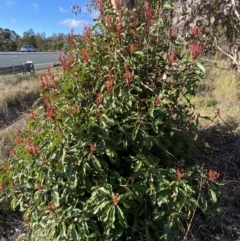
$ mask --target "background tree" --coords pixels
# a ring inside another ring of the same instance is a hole
[[[15,31],[8,29],[2,29],[1,27],[0,32],[0,51],[16,51],[17,49],[17,43],[19,36]]]
[[[23,33],[23,35],[22,40],[23,44],[30,45],[35,46],[33,47],[37,48],[36,38],[34,37],[36,37],[34,32],[32,28],[27,31]]]
[[[38,51],[44,51],[48,50],[47,40],[46,37],[45,33],[39,34],[41,33],[37,33],[35,36],[37,48]]]

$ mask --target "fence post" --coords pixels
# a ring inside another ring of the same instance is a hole
[[[27,73],[28,71],[33,73],[34,74],[35,73],[34,62],[32,61],[27,61],[25,64],[25,68],[26,66],[25,70]]]
[[[26,76],[26,72],[25,65],[26,64],[22,63],[22,74],[23,78],[25,74]]]

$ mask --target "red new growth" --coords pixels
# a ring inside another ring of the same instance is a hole
[[[129,69],[128,65],[125,65],[125,70],[126,82],[128,86],[132,81],[132,76],[133,78],[132,74],[132,73],[133,72],[129,71]]]
[[[178,33],[178,29],[177,27],[173,33],[173,29],[171,27],[170,29],[170,37],[172,41],[176,40],[177,38]]]
[[[59,61],[64,70],[70,70],[71,66],[71,63],[67,61],[66,56],[67,55],[60,54],[58,58]]]
[[[86,39],[89,39],[91,34],[91,32],[90,27],[89,27],[86,25],[84,25],[83,37]]]
[[[33,142],[31,137],[27,137],[26,141],[27,145],[25,148],[25,150],[27,153],[37,155],[38,153],[39,152],[37,147],[35,143]]]
[[[101,103],[101,92],[99,92],[98,91],[97,96],[95,100],[95,103],[98,107]]]
[[[177,170],[177,176],[178,180],[182,179],[184,176],[183,172],[182,174],[179,168]]]
[[[113,78],[112,73],[110,70],[108,74],[108,79],[105,83],[105,85],[107,89],[108,92],[111,93],[113,88]]]
[[[114,8],[115,9],[119,9],[120,5],[120,0],[112,0],[112,4]]]
[[[37,182],[36,187],[39,191],[40,190],[43,188],[40,182]]]
[[[87,50],[84,48],[81,50],[82,57],[85,63],[88,63],[89,57]]]
[[[5,171],[9,171],[10,169],[10,164],[7,164],[3,166],[3,170]]]
[[[175,54],[173,51],[168,57],[168,62],[169,66],[172,66],[173,62],[174,64],[175,58]]]
[[[16,137],[15,140],[15,142],[17,145],[23,143],[23,139],[20,137]]]
[[[15,155],[15,149],[11,149],[9,152],[9,156],[11,157],[11,156]]]
[[[108,15],[105,17],[105,21],[108,26],[112,26],[112,21],[113,23],[112,19],[112,16]]]
[[[70,107],[69,109],[69,113],[72,115],[74,115],[79,112],[79,109],[74,107]]]
[[[145,0],[144,2],[145,18],[147,22],[147,30],[149,33],[150,26],[151,28],[153,15],[154,14],[153,9],[149,6],[149,2]]]
[[[51,203],[48,203],[47,208],[49,210],[52,212],[54,212],[56,208],[56,207],[53,202],[49,202]]]
[[[115,205],[119,204],[118,203],[118,196],[120,195],[116,194],[113,196],[112,197],[112,201],[114,204]]]
[[[96,4],[99,12],[100,12],[101,17],[102,16],[104,11],[104,5],[103,0],[91,0],[92,5],[93,4]]]
[[[194,39],[198,38],[201,34],[202,31],[201,28],[197,27],[199,26],[193,26],[195,27],[191,28],[191,34]]]
[[[47,106],[47,110],[46,108],[47,114],[47,118],[50,119],[54,119],[56,115],[56,111],[54,107],[50,106]]]
[[[71,46],[76,47],[76,43],[75,38],[74,31],[72,28],[71,31],[70,36],[69,34],[67,41],[68,39],[68,42]]]
[[[193,61],[195,61],[197,58],[199,56],[203,53],[206,47],[206,44],[198,43],[196,44],[192,44],[190,47],[190,53]]]
[[[120,39],[120,37],[122,32],[122,28],[123,14],[123,10],[119,10],[118,16],[119,14],[118,18],[119,24],[118,22],[117,29],[117,34]]]
[[[36,115],[35,114],[32,110],[30,116],[31,121],[32,120],[35,120]]]
[[[135,48],[133,43],[132,43],[129,48],[131,53],[134,53]]]
[[[218,179],[220,177],[220,173],[211,169],[208,171],[208,173],[209,179],[214,180]]]
[[[95,149],[94,144],[92,142],[90,145],[90,152],[92,153]]]

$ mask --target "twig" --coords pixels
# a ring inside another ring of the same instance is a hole
[[[237,10],[235,0],[231,0],[231,4],[232,2],[234,12],[239,21],[240,21],[240,16]]]
[[[194,219],[197,208],[196,206],[195,210],[194,210],[191,218],[190,221],[187,226],[187,230],[183,238],[183,241],[186,241],[187,239],[188,234],[190,231],[190,229],[192,225],[193,219]],[[202,181],[200,184],[199,192],[197,200],[197,205],[198,205],[200,197],[201,190],[203,185],[202,186]]]
[[[220,51],[221,52],[228,57],[238,66],[238,71],[239,69],[239,64],[235,58],[229,54],[224,51],[220,46],[216,44],[216,46]],[[216,37],[215,40],[217,43]]]
[[[220,115],[218,116],[228,128],[231,132],[233,135],[233,132],[231,128],[223,119]]]
[[[143,86],[155,94],[156,94],[153,89],[152,89],[146,85],[145,84],[144,85],[142,81],[141,84]]]

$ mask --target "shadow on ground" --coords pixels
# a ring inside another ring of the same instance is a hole
[[[205,241],[221,240],[222,241],[240,241],[240,133],[237,127],[237,123],[232,123],[231,126],[221,122],[221,120],[210,127],[200,130],[197,141],[198,150],[203,154],[202,163],[206,170],[212,169],[220,173],[219,184],[220,182],[220,194],[218,198],[218,203],[219,207],[214,206],[210,207],[215,215],[211,216],[211,220],[206,220],[200,212],[196,212],[195,218],[188,240]]]

